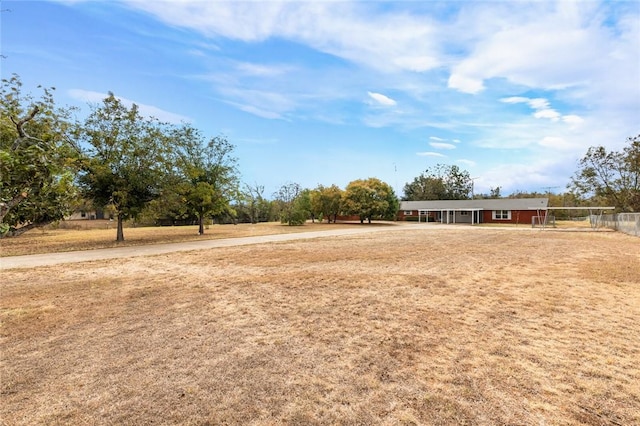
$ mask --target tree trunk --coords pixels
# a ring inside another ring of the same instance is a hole
[[[204,215],[201,211],[198,216],[199,222],[199,229],[198,233],[199,235],[203,235],[204,233]]]
[[[117,218],[117,236],[116,241],[119,242],[123,242],[124,240],[123,227],[123,217],[122,213],[118,213]]]
[[[6,234],[6,236],[15,237],[16,237],[28,231],[37,227],[46,226],[44,225],[48,224],[52,222],[48,222],[46,223],[38,224],[32,223],[13,230]],[[1,239],[3,237],[1,236],[0,236]]]

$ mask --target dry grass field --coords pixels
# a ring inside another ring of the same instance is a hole
[[[141,227],[124,229],[125,241],[121,243],[115,242],[116,234],[115,223],[107,221],[94,220],[92,221],[80,221],[62,222],[66,226],[56,229],[48,228],[30,231],[17,238],[7,238],[0,241],[0,257],[32,254],[133,246],[214,239],[246,237],[290,233],[306,232],[319,230],[340,229],[347,227],[359,227],[362,225],[346,223],[334,224],[308,223],[303,226],[288,226],[277,223],[244,224],[234,225],[213,225],[206,227],[204,236],[198,235],[198,226]],[[374,226],[389,226],[389,224],[374,223]]]
[[[1,271],[0,418],[5,425],[63,424],[320,425],[382,424],[466,425],[640,425],[640,239],[615,232],[575,232],[503,229],[459,226],[443,229],[408,226],[404,230],[247,246],[39,268]]]

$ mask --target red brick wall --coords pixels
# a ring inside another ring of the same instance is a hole
[[[511,210],[511,219],[493,219],[493,211],[489,210],[485,210],[483,213],[483,223],[495,223],[518,224],[526,224],[531,225],[533,217],[540,215],[544,216],[545,212],[543,211],[538,212],[537,210]]]
[[[517,224],[531,224],[533,217],[539,214],[538,210],[511,210],[511,219],[493,219],[493,211],[489,210],[484,210],[482,213],[482,223],[494,223]],[[411,215],[405,215],[403,210],[399,210],[397,217],[398,220],[406,220],[410,217],[417,218],[418,214],[417,210],[411,211]],[[435,212],[430,212],[430,216],[435,216]],[[545,212],[541,210],[540,214],[544,216]],[[424,220],[424,216],[422,216],[420,220]]]

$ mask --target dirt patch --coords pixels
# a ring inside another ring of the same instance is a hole
[[[525,232],[464,228],[442,230],[425,228],[239,247],[2,272],[1,320],[1,417],[6,424],[452,424],[640,424],[640,239],[617,233]]]
[[[204,235],[198,235],[198,226],[141,227],[125,229],[125,241],[119,243],[115,241],[116,231],[112,222],[106,221],[79,221],[83,222],[102,222],[102,226],[90,228],[84,227],[68,227],[57,229],[49,228],[34,230],[15,238],[7,238],[0,240],[0,257],[72,251],[122,247],[131,247],[169,243],[258,236],[307,232],[322,230],[341,229],[356,227],[366,227],[393,226],[393,223],[382,222],[370,224],[340,223],[336,224],[318,223],[308,223],[303,226],[289,226],[274,222],[254,224],[224,225],[215,225],[207,226]]]

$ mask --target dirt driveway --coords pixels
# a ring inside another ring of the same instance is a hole
[[[408,226],[419,228],[439,229],[445,227],[451,228],[451,225],[429,224],[399,224],[394,226],[353,228],[306,232],[291,234],[281,234],[199,241],[194,241],[152,245],[76,251],[5,257],[0,258],[0,270],[18,268],[25,268],[108,259],[125,258],[156,255],[182,251],[205,250],[215,248],[288,241],[300,239],[307,239],[350,235],[375,232],[389,232],[399,230],[406,230]]]

